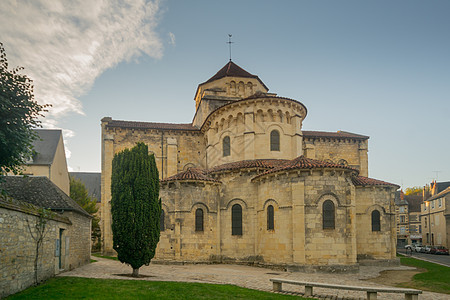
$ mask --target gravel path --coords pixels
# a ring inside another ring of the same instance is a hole
[[[247,288],[267,291],[271,291],[272,285],[269,278],[281,278],[297,280],[360,286],[383,286],[364,279],[377,277],[382,270],[407,270],[414,269],[406,266],[392,267],[375,267],[361,266],[358,274],[332,274],[289,272],[277,271],[264,268],[236,265],[221,264],[171,265],[152,264],[141,267],[140,274],[150,277],[134,279],[117,274],[131,274],[131,267],[114,260],[93,257],[97,262],[86,265],[71,271],[60,274],[59,276],[67,276],[110,279],[123,279],[157,281],[169,281],[194,282],[220,284],[231,284]],[[365,299],[365,292],[337,290],[314,288],[314,296],[323,299]],[[450,300],[450,295],[425,292],[418,299]],[[283,291],[303,295],[304,287],[297,286],[283,285]],[[387,300],[404,299],[404,294],[387,294],[379,293],[377,298]]]

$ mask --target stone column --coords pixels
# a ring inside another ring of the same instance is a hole
[[[364,141],[359,144],[359,156],[360,172],[360,176],[363,176],[368,177],[368,146],[367,141]]]
[[[315,147],[313,143],[314,142],[306,142],[305,147],[305,154],[304,152],[305,157],[312,159],[316,159],[315,151]]]
[[[247,160],[251,160],[255,159],[255,141],[254,120],[254,116],[253,107],[246,107],[244,113],[244,150],[243,148],[244,154],[244,159]]]
[[[113,249],[113,241],[111,225],[111,207],[110,203],[111,199],[111,186],[112,164],[112,160],[114,156],[114,135],[104,133],[105,128],[102,128],[103,133],[102,150],[102,162],[101,185],[101,221],[102,241],[103,239],[102,248],[102,253],[106,255],[112,255],[116,253]]]
[[[167,177],[169,177],[178,173],[178,154],[177,139],[168,137],[166,143],[167,141],[167,155],[166,153],[167,159]]]
[[[296,114],[291,118],[292,130],[292,158],[295,158],[302,155],[303,151],[302,150],[302,146],[303,139],[301,130],[302,122],[302,118],[300,115]]]
[[[305,259],[305,206],[304,199],[305,191],[304,182],[295,182],[291,184],[292,211],[292,251],[293,263],[299,264],[303,264],[306,262]]]

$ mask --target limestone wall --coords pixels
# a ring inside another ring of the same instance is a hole
[[[302,144],[301,129],[302,121],[306,114],[306,110],[304,106],[298,102],[282,98],[261,98],[241,101],[232,103],[225,106],[215,112],[208,118],[207,123],[202,129],[207,137],[207,166],[209,168],[226,163],[243,160],[262,159],[292,159],[302,154]],[[272,130],[277,130],[280,135],[280,151],[271,151],[270,146],[270,134]],[[223,156],[223,140],[226,136],[230,136],[231,152],[229,156]]]
[[[395,255],[396,243],[395,238],[396,234],[394,198],[394,194],[395,188],[391,187],[370,187],[356,187],[356,199],[357,246],[359,259],[394,259]],[[372,212],[377,209],[380,213],[380,231],[372,231]]]
[[[367,140],[363,140],[346,138],[337,139],[329,138],[305,138],[303,148],[304,148],[305,156],[309,158],[325,161],[330,160],[334,163],[341,163],[341,160],[345,160],[348,165],[359,170],[361,176],[368,177],[368,144]]]
[[[217,218],[219,190],[217,184],[205,183],[194,184],[187,182],[173,182],[163,184],[160,191],[160,195],[165,216],[165,230],[161,231],[160,240],[156,251],[155,260],[161,260],[209,261],[211,255],[219,255],[219,243]],[[197,209],[203,209],[203,231],[195,231],[195,213]]]

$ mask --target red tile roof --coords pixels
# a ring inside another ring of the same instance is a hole
[[[169,123],[160,123],[148,122],[130,121],[116,120],[112,120],[107,123],[106,127],[134,128],[135,129],[150,129],[173,130],[179,130],[196,131],[200,131],[190,123],[181,124]]]
[[[304,137],[309,138],[346,138],[359,139],[366,140],[364,139],[369,139],[369,136],[366,136],[352,133],[343,131],[332,132],[314,131],[302,131]]]
[[[226,77],[236,77],[253,78],[258,79],[263,86],[268,90],[267,86],[261,81],[257,75],[254,75],[250,73],[243,69],[233,62],[231,61],[230,61],[213,76],[205,82],[199,85],[207,83]]]
[[[327,162],[313,159],[307,158],[302,155],[292,160],[282,164],[281,165],[255,177],[255,178],[269,174],[280,172],[297,169],[305,169],[326,168],[331,168],[344,169],[353,171],[358,172],[356,169],[346,166]]]
[[[162,182],[177,181],[201,181],[212,182],[216,182],[220,183],[220,181],[215,179],[208,176],[205,170],[197,168],[188,168],[187,170],[174,175],[163,180],[160,181]]]
[[[255,160],[246,160],[229,163],[217,166],[209,170],[208,173],[214,173],[231,170],[240,169],[260,168],[261,169],[271,169],[275,167],[279,166],[287,162],[287,160],[277,159],[257,159]]]
[[[353,184],[356,186],[393,186],[398,188],[401,187],[395,184],[379,180],[371,178],[361,176],[357,176],[352,178]]]

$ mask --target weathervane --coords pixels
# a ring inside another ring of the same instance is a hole
[[[228,34],[229,38],[229,41],[227,42],[229,45],[230,60],[230,61],[232,60],[231,51],[231,44],[235,42],[231,42],[231,40],[232,34]]]

